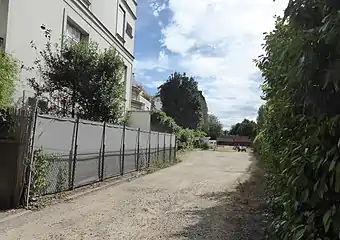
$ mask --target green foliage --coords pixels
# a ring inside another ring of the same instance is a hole
[[[18,77],[19,69],[16,61],[9,55],[1,50],[0,51],[0,108],[6,107],[11,104],[13,92],[14,92],[15,82],[16,81]]]
[[[49,160],[51,156],[45,153],[42,149],[39,149],[34,152],[34,160],[33,165],[31,170],[32,172],[32,189],[31,187],[32,196],[36,196],[42,194],[43,192],[46,187],[46,178],[49,165]]]
[[[198,89],[198,84],[193,77],[188,77],[185,73],[181,74],[176,72],[171,75],[165,83],[159,87],[159,94],[161,99],[162,105],[162,110],[169,116],[173,118],[178,125],[184,128],[197,129],[202,129],[206,127],[207,106],[206,105],[205,100],[202,94]]]
[[[215,115],[209,114],[208,123],[208,131],[207,135],[212,138],[211,139],[211,140],[215,140],[223,134],[223,126],[219,120]]]
[[[210,147],[209,143],[205,142],[202,144],[202,149],[205,150],[209,150],[210,148]]]
[[[208,108],[205,97],[204,97],[202,92],[200,90],[200,96],[201,114],[202,114],[199,126],[198,128],[207,133],[209,132],[209,121]]]
[[[340,225],[340,165],[339,161],[340,151],[340,96],[339,92],[340,60],[340,8],[339,1],[330,0],[322,1],[291,0],[286,10],[286,19],[277,19],[275,30],[265,36],[265,54],[256,62],[264,77],[263,91],[266,104],[259,112],[259,132],[254,142],[256,149],[259,153],[264,164],[267,178],[267,186],[271,196],[270,201],[273,212],[273,218],[269,230],[270,235],[269,239],[330,239],[339,239]]]
[[[180,132],[182,128],[176,123],[174,119],[168,116],[165,112],[157,110],[153,110],[151,113],[151,122],[153,126],[154,130],[156,130],[162,132],[178,133]]]
[[[237,124],[232,126],[230,131],[229,132],[230,135],[247,136],[251,138],[253,138],[256,136],[256,132],[257,126],[255,122],[247,119],[244,119],[241,123],[237,123]]]
[[[153,126],[156,125],[156,126],[155,130],[168,132],[173,133],[175,134],[177,138],[178,148],[181,149],[188,149],[193,148],[195,143],[195,139],[198,138],[206,136],[206,133],[202,131],[198,130],[189,129],[185,129],[181,127],[176,123],[174,119],[166,115],[164,112],[155,110],[151,112],[151,121]]]
[[[84,119],[96,121],[105,121],[115,123],[121,120],[124,106],[124,91],[123,73],[124,65],[122,60],[114,48],[111,48],[101,51],[97,43],[93,42],[88,43],[82,42],[75,44],[65,44],[61,49],[57,46],[52,50],[49,33],[45,31],[48,40],[45,49],[39,52],[39,57],[35,62],[36,66],[33,68],[38,70],[40,76],[39,80],[33,78],[28,80],[38,96],[48,95],[51,103],[48,110],[49,113],[66,116],[67,115],[75,116],[75,114]],[[33,43],[33,48],[36,48]]]
[[[125,113],[124,116],[118,123],[122,125],[127,125],[128,127],[131,119],[131,111],[130,113],[129,111]]]

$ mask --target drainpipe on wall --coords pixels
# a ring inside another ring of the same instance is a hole
[[[0,37],[0,49],[5,50],[4,38]]]

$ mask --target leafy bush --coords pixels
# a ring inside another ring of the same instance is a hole
[[[205,150],[209,150],[210,148],[210,147],[209,143],[205,142],[202,144],[202,149]]]
[[[340,109],[339,75],[340,44],[339,40],[340,26],[339,1],[316,1],[290,0],[286,11],[287,19],[277,19],[275,31],[266,34],[264,48],[267,53],[256,62],[262,72],[265,79],[263,86],[264,96],[266,103],[259,113],[259,132],[254,143],[256,149],[264,163],[273,216],[269,229],[269,239],[290,239],[294,240],[303,239],[339,239],[340,225]]]
[[[43,96],[48,95],[50,104],[47,113],[65,116],[69,115],[73,117],[77,114],[80,118],[95,121],[104,121],[113,123],[117,123],[122,120],[124,107],[124,95],[125,91],[124,87],[123,76],[124,64],[118,52],[113,47],[103,50],[101,50],[96,42],[83,42],[71,44],[66,44],[61,48],[57,46],[53,50],[50,41],[50,30],[44,30],[47,40],[45,48],[40,51],[34,68],[38,70],[39,79],[33,78],[29,79],[30,84],[38,96]],[[32,47],[36,49],[36,46],[32,42]]]
[[[6,107],[11,103],[15,85],[15,81],[16,81],[18,76],[19,70],[16,60],[15,60],[9,55],[1,50],[0,51],[0,108]]]
[[[194,147],[195,139],[198,138],[206,136],[206,133],[202,131],[190,129],[185,129],[179,126],[175,121],[175,120],[168,116],[163,112],[162,111],[154,110],[152,113],[151,117],[152,121],[151,121],[153,126],[157,125],[156,126],[156,130],[161,131],[169,132],[175,134],[177,138],[178,149],[189,149]]]

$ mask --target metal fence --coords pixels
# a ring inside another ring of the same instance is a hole
[[[44,187],[39,194],[41,195],[54,193],[82,186],[147,168],[153,165],[158,161],[163,162],[173,162],[176,157],[176,137],[172,134],[157,132],[147,132],[132,128],[104,123],[94,122],[76,119],[64,118],[58,118],[47,115],[37,115],[36,124],[34,134],[34,150],[42,152],[47,156],[48,161]],[[32,179],[34,183],[34,173]]]

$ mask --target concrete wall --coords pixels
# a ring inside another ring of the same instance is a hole
[[[146,131],[150,131],[151,127],[151,115],[150,111],[130,111],[129,126],[135,128],[141,128],[141,130]]]
[[[151,103],[146,99],[142,96],[140,96],[139,99],[140,102],[144,103],[144,106],[142,110],[145,111],[151,111]]]
[[[70,19],[78,25],[82,30],[88,34],[90,39],[98,43],[102,49],[112,46],[116,48],[119,53],[122,57],[127,68],[126,91],[126,108],[128,109],[130,105],[133,57],[133,44],[127,42],[124,46],[116,37],[115,18],[118,4],[117,0],[112,0],[90,1],[93,3],[88,7],[79,0],[12,0],[9,5],[7,31],[6,51],[11,54],[20,61],[24,66],[32,66],[37,54],[31,47],[30,42],[33,40],[39,50],[43,48],[46,41],[42,33],[40,26],[43,24],[48,28],[52,30],[52,42],[61,45],[61,38],[67,23],[67,19]],[[33,90],[28,88],[27,78],[35,75],[23,70],[21,73],[20,81],[16,87],[15,100],[22,96],[22,91],[27,89],[26,96],[33,95]],[[127,20],[131,20],[127,11]]]

